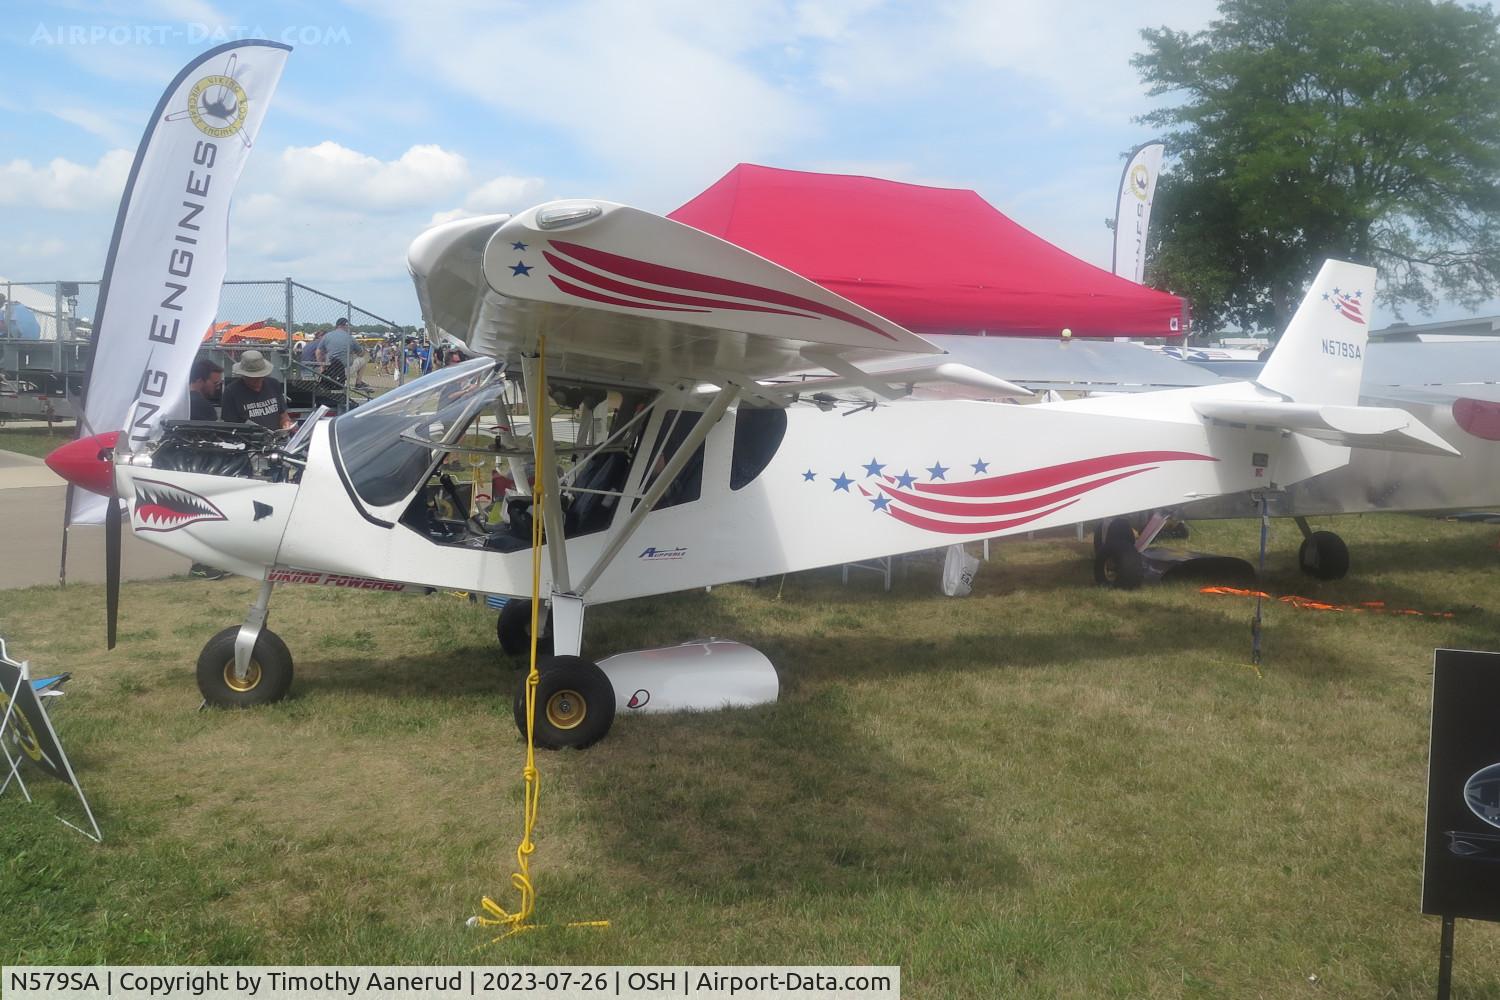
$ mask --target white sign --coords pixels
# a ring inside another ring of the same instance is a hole
[[[1129,161],[1123,174],[1117,203],[1113,273],[1139,284],[1143,282],[1146,238],[1152,201],[1164,151],[1163,143],[1153,142],[1139,147]]]
[[[163,418],[187,413],[189,372],[203,337],[214,319],[226,270],[228,213],[231,197],[256,137],[291,47],[273,41],[243,40],[216,47],[187,65],[166,89],[146,129],[122,197],[95,316],[94,349],[85,390],[85,434],[119,431],[132,443],[142,443]],[[74,498],[72,522],[101,523],[106,501],[93,493],[80,493]]]

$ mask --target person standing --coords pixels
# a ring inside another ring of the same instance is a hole
[[[237,378],[226,386],[222,394],[222,420],[230,422],[253,422],[274,431],[289,428],[293,423],[287,410],[281,382],[271,376],[273,365],[259,351],[249,350],[244,352],[231,371]]]
[[[208,358],[198,358],[194,362],[190,372],[190,380],[188,385],[190,410],[189,420],[217,421],[220,417],[213,403],[221,398],[223,382],[223,368]]]
[[[333,328],[324,335],[318,349],[319,360],[325,362],[323,373],[325,384],[332,390],[343,392],[353,348],[353,339],[349,329],[349,322],[347,318],[339,318]]]

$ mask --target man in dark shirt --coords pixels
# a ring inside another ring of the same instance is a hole
[[[274,367],[259,351],[249,350],[244,352],[233,368],[233,374],[239,377],[224,389],[222,401],[222,419],[229,422],[253,422],[272,430],[290,428],[292,421],[286,409],[281,383],[270,375]]]
[[[194,361],[190,374],[190,381],[188,385],[190,409],[189,419],[196,420],[216,421],[220,419],[213,402],[221,397],[223,379],[221,366],[206,358],[199,358]]]

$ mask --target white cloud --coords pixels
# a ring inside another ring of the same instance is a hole
[[[544,185],[542,178],[532,177],[501,176],[492,179],[471,192],[465,200],[464,208],[477,213],[494,213],[512,211],[528,207],[536,203]]]
[[[1147,89],[1130,63],[1130,56],[1144,48],[1140,30],[1167,24],[1178,30],[1202,29],[1215,14],[1215,0],[1153,0],[1127,5],[1100,5],[1089,0],[1027,0],[1000,5],[986,0],[957,0],[947,7],[941,35],[954,54],[993,69],[1009,71],[1044,85],[1061,106],[1060,113],[1117,120],[1145,109]]]
[[[500,176],[492,179],[470,192],[460,207],[434,213],[427,224],[432,225],[480,215],[514,212],[530,207],[541,202],[545,183],[541,178],[533,177]]]
[[[105,153],[92,167],[63,158],[56,158],[44,165],[34,165],[29,160],[17,159],[0,165],[0,205],[33,206],[66,211],[86,211],[110,207],[118,203],[134,156],[127,150],[118,149]]]
[[[138,129],[134,134],[121,122],[129,116],[117,115],[107,115],[92,109],[73,107],[59,107],[51,109],[50,113],[55,117],[74,125],[104,140],[113,147],[125,147],[139,141],[140,137]]]
[[[423,206],[448,198],[469,181],[469,169],[465,157],[436,145],[414,145],[394,161],[383,161],[328,140],[311,147],[287,147],[280,156],[282,189],[294,197],[309,201],[319,200],[374,212]]]
[[[461,3],[415,6],[390,0],[381,9],[407,59],[455,89],[508,114],[515,123],[542,124],[619,172],[664,179],[680,191],[680,181],[712,176],[737,161],[773,155],[814,132],[818,115],[789,89],[767,80],[755,67],[752,48],[772,43],[786,14],[780,3],[757,0],[730,0],[712,5],[680,0],[644,5],[605,0],[495,10],[485,5]]]

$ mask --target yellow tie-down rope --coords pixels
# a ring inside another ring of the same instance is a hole
[[[532,575],[529,670],[526,680],[526,760],[524,770],[523,834],[516,852],[518,869],[511,875],[511,884],[520,894],[520,906],[515,912],[507,911],[488,896],[482,897],[481,906],[488,915],[471,918],[472,924],[482,927],[505,927],[506,931],[494,939],[492,943],[539,926],[530,922],[535,910],[536,891],[530,877],[529,860],[535,849],[533,834],[539,810],[540,779],[536,765],[534,731],[536,693],[539,682],[538,653],[541,565],[541,554],[543,542],[543,459],[537,419],[547,419],[544,400],[541,405],[542,413],[529,415],[532,427],[535,468],[532,478]],[[538,344],[537,383],[545,387],[545,338]],[[569,927],[608,927],[609,921],[574,921],[563,925]]]

